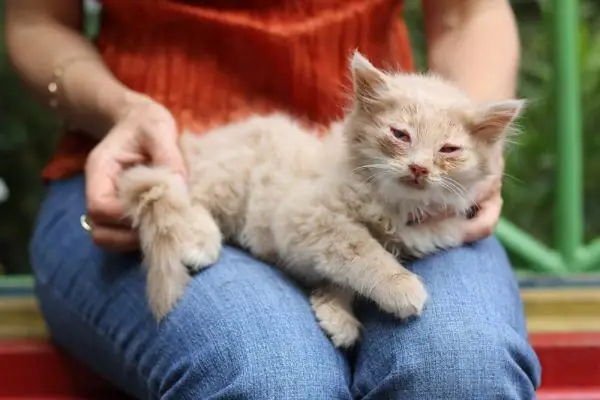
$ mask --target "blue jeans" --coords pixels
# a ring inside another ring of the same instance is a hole
[[[364,322],[363,341],[349,354],[336,350],[317,326],[304,292],[279,271],[234,248],[226,247],[218,264],[203,271],[195,277],[178,306],[159,327],[153,320],[146,305],[144,276],[138,254],[112,254],[97,248],[80,226],[79,217],[85,212],[84,181],[81,176],[51,184],[41,210],[31,246],[32,263],[35,271],[37,294],[54,342],[130,394],[142,399],[233,399],[288,400],[379,399],[436,400],[533,399],[540,380],[540,368],[536,355],[528,343],[518,287],[504,252],[495,239],[491,238],[414,263],[411,268],[423,277],[431,296],[430,302],[422,317],[403,324],[365,301],[357,306],[358,317]]]

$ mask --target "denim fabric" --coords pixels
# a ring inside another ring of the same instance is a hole
[[[494,238],[415,262],[411,268],[423,277],[431,296],[429,304],[421,318],[404,324],[383,313],[367,301],[358,305],[358,313],[364,324],[364,337],[361,345],[348,355],[334,349],[316,324],[304,292],[279,271],[234,248],[226,247],[218,264],[196,275],[177,308],[159,326],[154,322],[146,306],[144,277],[138,255],[111,254],[98,249],[79,225],[79,216],[85,212],[84,181],[82,177],[52,183],[41,210],[31,246],[31,254],[42,311],[56,343],[133,396],[143,399],[236,399],[287,400],[378,399],[436,400],[533,399],[540,379],[540,367],[536,356],[528,343],[518,288],[503,250]]]

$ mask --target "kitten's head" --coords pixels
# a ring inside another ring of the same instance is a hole
[[[465,202],[475,186],[489,176],[501,152],[504,140],[512,125],[525,103],[521,100],[510,100],[492,103],[480,103],[472,100],[454,85],[435,76],[397,73],[392,74],[378,70],[357,51],[351,61],[354,92],[354,106],[346,121],[346,135],[353,166],[363,179],[368,180],[390,200],[410,199],[458,205]]]

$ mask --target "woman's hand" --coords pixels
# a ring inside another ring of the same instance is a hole
[[[471,243],[489,236],[492,234],[499,220],[501,214],[503,202],[501,191],[502,173],[488,180],[482,188],[480,198],[477,204],[477,211],[473,218],[466,220],[461,228],[463,231],[465,243]]]
[[[134,250],[139,246],[137,234],[131,229],[131,223],[124,218],[124,211],[117,195],[116,182],[121,172],[129,166],[141,163],[164,166],[185,176],[186,172],[185,164],[177,143],[177,129],[175,121],[169,111],[161,105],[151,100],[145,98],[136,101],[118,118],[116,124],[90,154],[85,167],[86,187],[86,196],[89,222],[92,227],[90,234],[97,245],[109,250],[118,251],[127,251]]]
[[[501,214],[503,202],[501,191],[502,181],[504,170],[504,159],[500,148],[495,155],[493,168],[495,173],[483,182],[478,190],[479,196],[476,207],[476,211],[473,217],[466,220],[460,228],[463,231],[465,243],[471,243],[489,236],[492,234],[499,220]]]

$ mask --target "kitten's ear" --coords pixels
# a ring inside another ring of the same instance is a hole
[[[478,113],[471,128],[472,134],[490,142],[494,142],[502,138],[508,130],[513,122],[518,117],[525,106],[525,101],[518,99],[512,99],[485,105]]]
[[[377,99],[380,91],[386,87],[386,77],[384,73],[372,65],[370,61],[363,56],[360,52],[355,51],[350,62],[350,66],[352,73],[354,91],[357,101],[364,103],[371,103]]]

